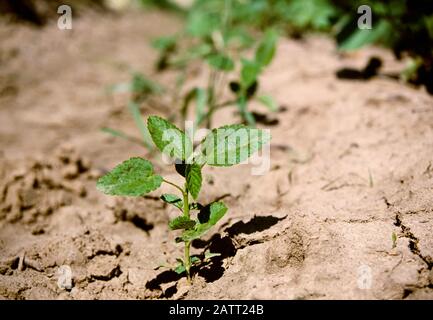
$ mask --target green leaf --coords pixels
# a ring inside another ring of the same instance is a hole
[[[265,106],[271,111],[274,112],[278,111],[278,106],[274,99],[271,96],[267,95],[262,95],[257,98],[259,102],[260,102]]]
[[[191,35],[195,37],[204,37],[210,35],[214,30],[218,28],[220,21],[220,15],[216,13],[212,13],[199,10],[193,10],[189,16],[187,22],[186,31]]]
[[[153,149],[153,147],[151,143],[151,138],[148,130],[147,127],[142,118],[140,110],[139,105],[133,102],[129,102],[128,104],[128,108],[133,118],[136,125],[140,132],[143,142],[143,143],[149,150]]]
[[[125,161],[113,169],[113,170],[102,177],[97,182],[97,189],[106,194],[112,195],[131,196],[141,196],[159,188],[163,180],[161,176],[153,174],[153,166],[148,160],[136,157]]]
[[[171,123],[164,119],[160,117],[156,116],[150,116],[147,122],[147,126],[153,141],[160,151],[169,156],[173,158],[177,158],[183,160],[188,159],[192,152],[193,148],[192,142],[188,136],[186,136],[184,132]]]
[[[259,74],[261,70],[261,66],[257,63],[253,61],[242,59],[241,80],[241,84],[244,89],[248,88],[251,85],[256,81]]]
[[[263,39],[259,45],[256,51],[255,56],[255,60],[259,65],[263,67],[269,65],[272,60],[274,56],[276,51],[277,33],[273,30],[268,30],[265,34]]]
[[[229,125],[211,131],[201,144],[201,151],[204,157],[204,162],[213,166],[230,166],[241,163],[251,156],[255,152],[259,150],[263,145],[269,142],[271,138],[269,132],[260,129],[250,128],[243,125]]]
[[[172,230],[184,229],[188,230],[193,228],[195,226],[196,222],[187,217],[183,216],[179,216],[169,222],[169,228]]]
[[[152,41],[152,45],[155,49],[163,51],[173,50],[175,48],[177,39],[176,38],[175,36],[168,36],[164,37],[161,37],[157,38]]]
[[[339,49],[346,51],[355,50],[367,45],[375,43],[382,41],[386,42],[392,35],[392,28],[389,22],[385,20],[382,20],[375,26],[371,29],[358,29],[346,39],[339,45]]]
[[[180,209],[184,208],[183,207],[183,203],[182,199],[177,196],[173,194],[164,194],[159,198],[165,202],[173,205]]]
[[[163,91],[163,87],[156,82],[144,76],[143,74],[139,73],[134,73],[132,77],[131,85],[131,89],[134,93],[149,94],[161,94]]]
[[[187,187],[189,191],[194,199],[197,199],[201,188],[202,181],[201,166],[195,163],[194,164],[188,165],[186,169],[186,179]]]
[[[199,238],[203,235],[223,217],[228,210],[224,203],[220,202],[215,202],[203,208],[200,212],[198,217],[199,221],[193,230],[187,230],[183,232],[180,241],[191,241],[195,239]]]
[[[207,95],[207,91],[201,88],[197,88],[196,97],[196,109],[195,111],[196,117],[195,121],[197,126],[201,124],[201,123],[205,117],[206,113],[205,109],[206,109],[208,97]]]
[[[193,88],[184,96],[182,105],[181,110],[181,114],[183,119],[185,119],[187,116],[188,112],[188,108],[192,100],[196,98],[197,94],[198,88]]]
[[[200,58],[208,56],[212,51],[213,49],[211,45],[207,43],[199,43],[198,45],[188,48],[188,54],[190,59]]]
[[[246,95],[241,95],[237,100],[237,107],[242,118],[250,127],[255,127],[256,122],[254,117],[252,113],[247,109],[247,105],[248,97],[244,96]]]
[[[221,54],[215,54],[208,57],[207,62],[213,67],[218,70],[225,71],[231,71],[233,70],[235,66],[233,60],[228,57],[228,56]]]

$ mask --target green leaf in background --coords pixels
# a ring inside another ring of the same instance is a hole
[[[202,236],[224,216],[228,209],[222,202],[215,202],[207,206],[202,209],[199,214],[199,221],[193,230],[187,230],[183,232],[180,241],[191,241],[198,238]]]
[[[172,50],[174,49],[176,45],[177,39],[175,36],[167,36],[165,37],[160,37],[153,40],[152,43],[153,48],[158,49],[156,50],[167,51]]]
[[[330,0],[293,0],[289,2],[284,14],[287,18],[289,23],[295,27],[301,29],[326,30],[332,27],[332,21],[339,13]]]
[[[201,188],[202,182],[202,178],[201,169],[200,165],[199,165],[195,163],[194,164],[188,165],[186,169],[186,179],[187,187],[189,191],[194,199],[197,199]]]
[[[149,150],[153,149],[153,147],[151,143],[151,138],[148,130],[146,125],[143,120],[142,117],[140,110],[139,105],[133,102],[129,102],[128,104],[128,108],[133,118],[136,125],[140,132],[143,142],[145,145]]]
[[[191,103],[194,99],[196,100],[195,117],[195,124],[200,125],[206,115],[206,109],[208,96],[207,91],[202,88],[195,87],[188,92],[184,97],[181,112],[183,118],[186,118],[188,114],[188,109]]]
[[[277,35],[276,31],[273,30],[269,30],[265,32],[263,40],[262,40],[257,49],[255,55],[255,60],[260,66],[264,67],[270,64],[275,54],[276,50],[276,44],[278,35]]]
[[[159,188],[163,180],[161,176],[153,174],[153,166],[148,160],[136,157],[125,161],[116,167],[110,172],[99,179],[97,183],[97,189],[106,194],[112,195],[131,196],[141,196],[146,194]]]
[[[196,95],[196,102],[195,119],[196,125],[199,126],[202,122],[204,119],[206,115],[206,110],[207,102],[208,98],[207,91],[201,88],[197,88]]]
[[[179,216],[169,222],[169,228],[172,230],[187,229],[185,230],[191,229],[195,226],[196,222],[187,217],[183,216]]]
[[[210,44],[206,43],[200,43],[188,49],[188,51],[192,56],[196,58],[203,57],[209,55],[212,51],[212,47]]]
[[[134,93],[151,94],[159,94],[163,92],[163,87],[156,82],[144,76],[143,74],[139,73],[134,73],[132,77],[132,84],[131,89]]]
[[[247,88],[256,81],[257,77],[261,70],[261,66],[257,63],[255,61],[251,61],[246,59],[242,59],[241,79],[241,83],[243,88]]]
[[[356,31],[343,41],[339,45],[339,49],[345,51],[355,50],[367,45],[379,42],[387,42],[392,34],[392,28],[389,22],[385,20],[381,20],[378,24],[371,29],[356,29]]]
[[[184,119],[187,117],[188,111],[189,106],[192,101],[196,98],[197,94],[198,88],[194,87],[196,88],[191,89],[186,95],[184,95],[183,101],[181,109],[182,118]]]
[[[245,28],[241,28],[237,27],[239,28],[232,28],[226,31],[224,35],[226,43],[229,43],[230,45],[234,45],[234,47],[241,49],[250,48],[255,42],[254,38],[253,38]]]
[[[225,71],[231,71],[233,70],[235,66],[233,60],[228,57],[228,56],[221,54],[213,54],[207,58],[207,63],[208,61],[209,65],[218,70]]]
[[[191,155],[193,148],[192,143],[190,139],[183,131],[179,129],[174,125],[166,120],[160,117],[156,116],[150,116],[147,121],[148,129],[154,143],[160,151],[173,158],[177,158],[182,160],[186,160]]]
[[[242,118],[250,127],[255,127],[256,122],[254,117],[252,113],[247,109],[247,105],[248,97],[245,95],[241,95],[237,100],[237,107]],[[248,88],[247,91],[248,93]]]
[[[274,99],[271,96],[267,95],[262,95],[258,97],[257,100],[265,106],[271,111],[274,112],[278,111],[278,106]]]
[[[183,207],[183,203],[182,199],[177,196],[173,194],[164,194],[159,198],[165,202],[171,204],[180,209],[184,208]]]
[[[269,142],[271,138],[269,133],[266,131],[241,125],[229,125],[212,130],[205,138],[201,145],[201,151],[204,157],[206,163],[212,166],[230,166],[241,163],[251,156],[255,152],[259,150],[263,145]]]
[[[198,37],[204,37],[209,35],[215,30],[219,27],[220,21],[220,15],[209,12],[197,10],[194,10],[189,16],[187,22],[186,30],[191,36]]]

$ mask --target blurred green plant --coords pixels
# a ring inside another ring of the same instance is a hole
[[[131,96],[130,100],[128,103],[128,110],[132,117],[136,126],[140,132],[141,140],[130,136],[122,131],[106,127],[102,128],[102,131],[119,138],[125,139],[132,142],[145,146],[149,151],[153,150],[153,144],[146,125],[143,120],[141,113],[140,107],[144,102],[148,102],[149,98],[153,96],[162,94],[164,92],[164,88],[159,84],[140,73],[134,72],[131,77],[130,82],[115,84],[109,87],[108,90],[109,94],[116,93],[123,93],[128,92]]]
[[[336,38],[339,50],[344,51],[356,50],[368,45],[377,44],[390,48],[398,58],[408,57],[407,67],[399,74],[402,80],[418,85],[425,85],[428,91],[433,94],[433,4],[426,0],[278,0],[231,0],[230,23],[224,38],[230,41],[237,41],[239,45],[249,48],[256,42],[249,31],[253,29],[264,31],[271,29],[285,32],[289,35],[297,37],[312,31],[328,32]],[[196,0],[191,7],[188,17],[188,30],[194,37],[207,37],[217,30],[221,30],[221,24],[224,1],[218,0]],[[373,24],[371,29],[359,29],[357,23],[360,16],[358,9],[362,4],[371,7]],[[200,47],[198,51],[202,54],[206,54],[206,47]]]
[[[274,111],[277,105],[270,96],[261,96],[257,94],[259,86],[259,77],[271,62],[275,53],[277,41],[277,31],[268,28],[257,41],[246,20],[237,20],[239,0],[215,0],[195,0],[188,14],[185,28],[177,34],[171,36],[158,38],[153,41],[153,45],[159,52],[159,58],[156,64],[157,70],[161,71],[170,69],[179,71],[176,94],[183,101],[180,112],[184,121],[194,101],[195,126],[205,125],[209,129],[212,125],[212,117],[216,111],[224,107],[236,106],[243,122],[251,126],[255,125],[254,115],[248,110],[248,104],[254,99]],[[189,69],[198,62],[208,67],[208,78],[204,86],[198,86],[188,89],[184,88],[184,80]],[[222,100],[225,88],[229,88],[232,93],[233,97],[227,100]],[[245,58],[247,50],[255,47],[255,56],[251,59]],[[227,81],[238,68],[241,68],[236,80]]]
[[[333,0],[334,5],[340,10],[341,14],[340,22],[335,33],[339,48],[344,51],[355,50],[371,44],[380,44],[390,48],[398,59],[406,56],[410,58],[408,65],[401,73],[401,79],[419,85],[425,85],[429,93],[433,94],[433,6],[431,1],[385,0],[353,0],[349,1]],[[373,24],[371,29],[358,29],[357,24],[358,17],[357,9],[361,4],[370,6],[373,16]]]

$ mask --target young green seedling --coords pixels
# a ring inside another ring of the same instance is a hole
[[[110,195],[139,197],[158,189],[162,183],[166,183],[178,190],[178,195],[172,194],[162,194],[161,200],[179,209],[182,213],[168,223],[170,230],[182,230],[181,234],[175,239],[177,243],[184,242],[184,259],[176,259],[179,263],[175,270],[178,274],[185,272],[189,281],[191,280],[191,266],[197,263],[198,258],[190,256],[190,246],[192,241],[201,237],[211,229],[227,213],[227,208],[222,202],[218,201],[205,205],[195,202],[198,198],[202,185],[202,170],[205,165],[216,166],[232,166],[245,161],[255,152],[261,149],[263,145],[269,142],[271,137],[268,131],[250,128],[243,125],[229,125],[214,129],[204,138],[198,146],[194,149],[192,140],[187,134],[163,118],[156,116],[149,116],[147,125],[152,139],[157,148],[165,155],[177,160],[175,164],[175,170],[186,180],[182,186],[165,179],[154,172],[153,165],[147,160],[136,157],[127,160],[99,179],[97,183],[97,188],[104,193]],[[208,252],[204,254],[206,260],[216,255]]]

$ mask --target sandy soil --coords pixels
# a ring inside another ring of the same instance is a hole
[[[203,240],[195,242],[193,252],[199,255],[207,249],[223,254],[211,263],[195,271],[194,284],[190,287],[173,272],[153,269],[160,263],[173,262],[183,249],[174,243],[175,234],[168,231],[167,223],[174,212],[156,200],[157,193],[142,199],[117,199],[100,194],[94,189],[97,176],[130,156],[146,156],[146,151],[138,146],[106,135],[98,129],[105,125],[138,135],[126,109],[127,95],[108,96],[104,89],[111,84],[128,80],[130,70],[152,74],[156,53],[147,45],[150,38],[175,31],[180,26],[176,19],[159,13],[114,15],[102,15],[90,12],[75,19],[73,31],[58,31],[55,21],[40,29],[0,21],[0,198],[0,297],[7,299],[141,299],[160,298],[183,299],[240,299],[433,299],[433,97],[382,76],[367,82],[336,80],[335,71],[344,66],[362,66],[373,53],[383,58],[385,71],[396,71],[400,66],[386,50],[368,49],[347,57],[338,56],[331,41],[317,36],[301,41],[281,40],[275,61],[262,79],[262,90],[271,94],[286,108],[271,117],[279,121],[272,127],[271,170],[264,176],[252,176],[248,165],[225,169],[205,168],[206,184],[200,200],[204,202],[223,197],[230,210],[221,224]],[[72,283],[58,287],[58,277],[70,266]],[[228,110],[217,115],[217,124],[233,122],[233,112]],[[176,112],[150,106],[144,106],[144,113],[170,114]],[[162,171],[174,180],[176,176],[170,167],[161,167]],[[158,76],[159,82],[168,83],[171,75]],[[199,82],[201,70],[189,80]],[[395,249],[392,240],[393,232],[398,236]]]

